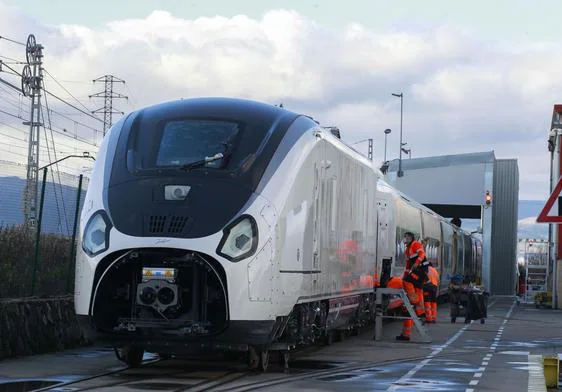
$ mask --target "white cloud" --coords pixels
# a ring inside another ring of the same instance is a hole
[[[182,97],[203,96],[240,96],[275,103],[283,102],[287,108],[312,115],[324,125],[338,125],[349,143],[367,137],[375,137],[375,159],[383,159],[384,129],[393,128],[388,140],[388,155],[392,158],[398,154],[399,101],[389,94],[404,91],[404,139],[412,149],[414,157],[480,151],[495,150],[497,158],[519,158],[521,196],[528,199],[545,198],[548,192],[548,155],[546,141],[552,106],[562,88],[561,45],[552,43],[506,44],[481,39],[459,28],[447,25],[396,32],[373,31],[353,22],[340,31],[320,25],[294,11],[272,10],[257,21],[242,15],[231,18],[219,17],[184,20],[164,11],[154,11],[145,18],[112,21],[97,29],[74,25],[46,26],[0,3],[0,31],[24,41],[31,30],[45,47],[45,68],[60,79],[87,82],[107,72],[126,80],[130,90],[116,89],[133,97],[137,107]],[[102,102],[87,101],[87,96],[103,86],[74,83],[65,86],[91,107],[100,107]],[[0,40],[0,54],[22,59],[22,48]],[[48,79],[48,88],[66,97],[67,95]],[[116,106],[122,109],[128,108],[122,101],[116,101]],[[85,136],[91,137],[91,132],[81,129]],[[0,99],[0,109],[6,104]]]

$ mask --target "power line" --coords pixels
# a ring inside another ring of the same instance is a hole
[[[65,133],[63,132],[65,131],[58,131],[51,126],[47,128],[54,131],[54,132],[69,138],[79,140],[82,142],[92,146],[97,147],[97,145],[88,141],[77,136],[74,137]],[[3,113],[9,116],[19,119],[24,120],[24,118],[20,116],[15,115],[0,109],[0,113]]]
[[[94,131],[98,133],[102,133],[99,130],[81,122],[71,118],[64,114],[57,111],[53,109],[48,109],[53,113],[55,113],[68,120],[73,122],[74,124],[78,124],[84,127]]]
[[[3,39],[13,43],[21,45],[26,46],[26,44],[12,39],[8,38],[4,36],[0,36],[0,39]]]
[[[19,119],[23,119],[22,117],[15,115],[12,114],[1,109],[0,108],[0,113],[3,113],[9,116]]]
[[[0,55],[0,57],[5,58],[16,63],[17,64],[26,64],[26,62],[19,60],[16,59],[8,56],[2,55]]]
[[[84,111],[81,109],[68,102],[63,99],[52,93],[47,90],[44,90],[45,92],[53,97],[58,100],[62,102],[84,114],[91,118],[95,119],[95,120],[103,123],[104,121],[97,117],[96,117],[89,113]]]
[[[47,109],[47,118],[49,122],[49,128],[51,128],[51,140],[53,147],[53,151],[55,162],[55,166],[57,173],[61,195],[61,200],[64,213],[65,221],[67,227],[67,231],[69,234],[69,230],[68,219],[66,213],[66,208],[64,200],[64,196],[62,190],[62,183],[60,179],[60,172],[57,160],[56,150],[55,146],[54,139],[50,117],[49,112],[47,99],[45,99],[45,105]],[[55,195],[55,199],[57,211],[59,219],[59,223],[62,229],[61,215],[59,207],[54,175],[54,171],[51,169],[51,175],[53,182],[53,188]],[[45,139],[47,146],[47,153],[50,165],[53,161],[51,159],[47,131],[47,129],[44,125],[43,127],[45,135]],[[44,113],[45,112],[41,111],[42,123],[45,124]],[[43,89],[44,87],[44,80],[43,82]]]
[[[45,69],[45,72],[68,94],[88,111],[91,110],[87,107],[79,100],[66,89],[53,75],[49,73],[49,71]]]

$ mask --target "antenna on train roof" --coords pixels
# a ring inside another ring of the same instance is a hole
[[[331,132],[333,135],[339,139],[341,139],[341,135],[340,130],[339,128],[334,126],[329,126],[331,127],[322,127],[325,129]]]

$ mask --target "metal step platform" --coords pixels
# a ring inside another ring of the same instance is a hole
[[[431,343],[432,341],[428,331],[425,327],[423,323],[416,314],[414,309],[410,303],[408,297],[403,289],[381,288],[376,288],[376,299],[375,304],[376,308],[375,313],[375,332],[374,341],[380,341],[382,337],[382,322],[384,318],[397,319],[412,319],[417,330],[421,336],[421,342],[426,343]],[[405,307],[411,317],[395,316],[385,316],[383,312],[382,303],[383,295],[398,295],[402,300]]]

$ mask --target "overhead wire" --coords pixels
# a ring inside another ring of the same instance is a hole
[[[55,165],[57,171],[57,175],[61,194],[61,200],[64,213],[64,216],[67,229],[67,234],[71,235],[70,234],[70,227],[68,221],[67,210],[65,204],[64,196],[62,187],[62,183],[60,177],[60,172],[58,162]],[[57,157],[54,138],[48,103],[46,95],[45,97],[45,106],[47,109],[47,118],[49,122],[49,128],[51,131],[51,140],[53,147],[53,151],[55,162],[58,160]],[[57,210],[59,214],[59,222],[62,229],[62,223],[60,219],[60,211],[59,209],[54,176],[54,172],[51,170],[51,174],[53,181],[53,187],[55,191],[55,198],[57,206]],[[45,120],[44,111],[40,110],[43,126],[45,133],[47,144],[47,151],[50,161],[50,153],[48,145],[47,130],[45,126]],[[44,82],[43,80],[43,89],[45,89]]]
[[[82,148],[77,144],[73,145],[67,144],[61,141],[57,141],[57,145],[59,145],[69,149],[74,150],[74,153],[76,153],[84,151],[84,148]],[[0,121],[0,124],[10,128],[23,134],[24,138],[28,135],[28,131],[20,128],[18,128],[10,124]],[[45,149],[45,147],[41,147],[39,148]],[[23,141],[28,142],[28,139]]]
[[[7,68],[13,72],[16,76],[20,76],[20,77],[23,75],[16,70],[11,67],[6,63],[2,61],[1,63],[7,67],[5,68]],[[5,72],[7,71],[1,70],[0,71]]]
[[[15,40],[7,37],[5,36],[0,36],[0,39],[3,39],[11,42],[17,44],[24,46],[26,46],[26,44]]]
[[[54,94],[47,90],[44,92],[50,95],[56,99],[79,111],[87,116],[96,120],[102,123],[104,122],[103,120],[87,112],[86,112],[72,104],[68,102]]]
[[[5,58],[9,60],[17,63],[18,64],[28,64],[24,61],[20,60],[7,56],[3,55],[0,55],[1,58]]]
[[[57,133],[69,138],[79,140],[85,143],[98,148],[97,144],[93,143],[79,137],[74,137],[65,133],[63,132],[65,131],[58,131],[54,129],[50,129],[52,130],[56,133]],[[25,120],[23,117],[19,116],[13,114],[0,109],[0,113],[3,113],[7,115],[21,120]]]
[[[71,93],[60,83],[59,82],[53,75],[49,73],[49,71],[44,68],[43,69],[55,82],[60,87],[83,107],[87,110],[89,111],[91,110],[87,107]]]

